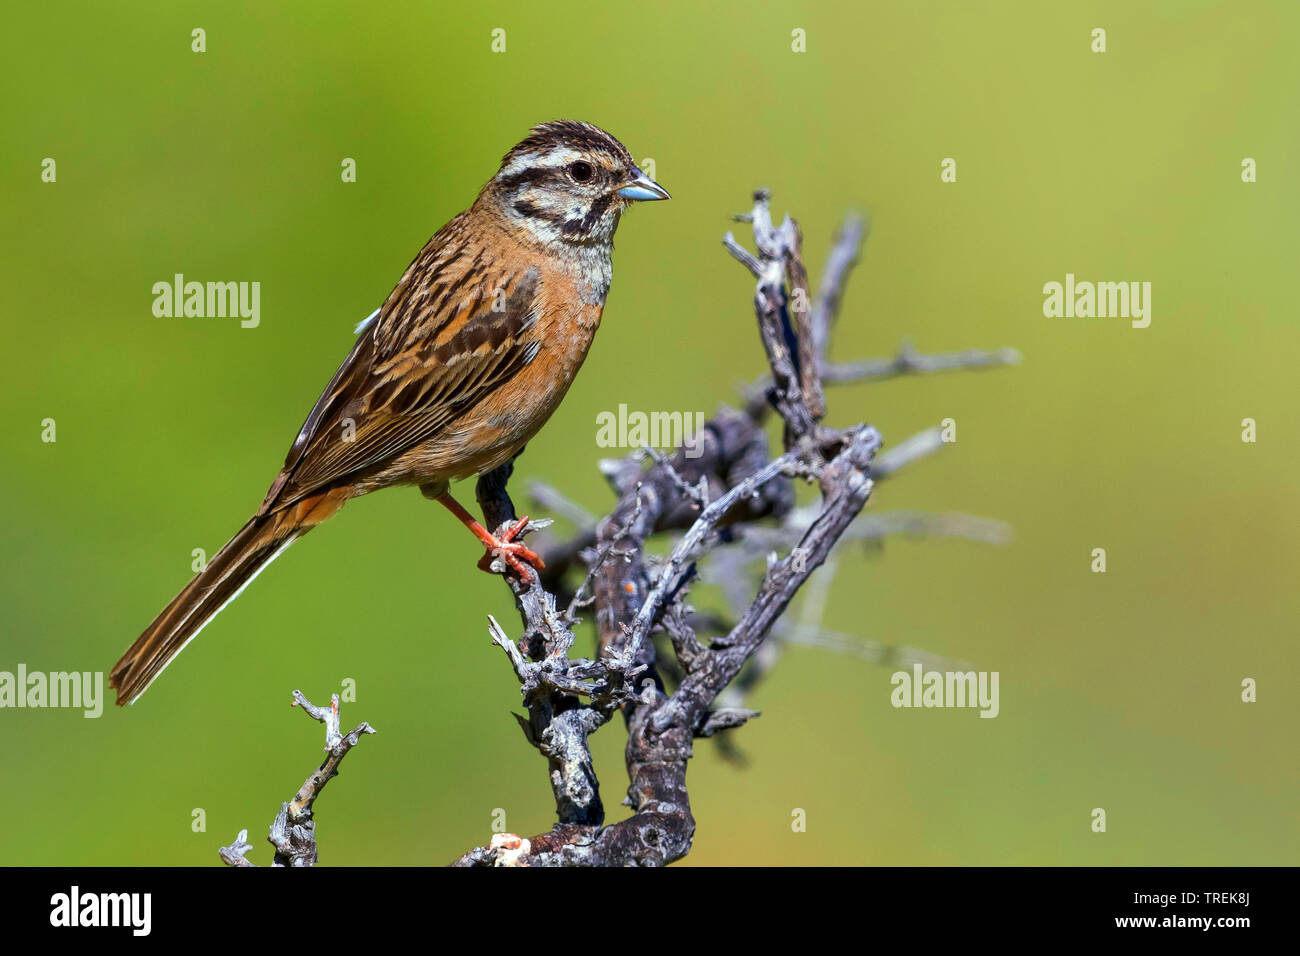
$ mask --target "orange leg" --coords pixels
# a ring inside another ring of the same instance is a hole
[[[446,492],[435,498],[463,523],[486,547],[487,552],[479,562],[479,568],[489,572],[493,557],[500,555],[514,572],[522,578],[527,579],[529,567],[537,571],[545,567],[542,557],[514,538],[525,528],[529,520],[527,516],[518,519],[498,538],[482,526],[478,521]]]

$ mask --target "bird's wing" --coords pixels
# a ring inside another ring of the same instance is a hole
[[[534,268],[514,274],[502,272],[498,282],[483,265],[482,258],[435,236],[409,269],[376,318],[366,322],[363,333],[308,416],[259,512],[277,511],[314,492],[386,463],[431,437],[467,408],[473,407],[534,359],[542,343],[531,331],[537,321],[539,272]]]

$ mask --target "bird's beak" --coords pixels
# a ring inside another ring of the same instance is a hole
[[[671,199],[670,194],[662,187],[647,176],[642,171],[638,170],[624,185],[617,189],[618,195],[628,199],[650,201]]]

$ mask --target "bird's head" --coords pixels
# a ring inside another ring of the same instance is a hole
[[[623,209],[635,201],[669,199],[669,193],[639,170],[631,154],[616,138],[591,124],[573,121],[554,121],[534,127],[526,138],[505,154],[498,174],[485,186],[479,202],[489,202],[510,227],[522,229],[544,243],[562,242],[579,245],[609,245]]]

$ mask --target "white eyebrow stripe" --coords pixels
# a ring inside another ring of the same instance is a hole
[[[518,156],[498,174],[498,178],[509,177],[530,169],[552,169],[561,168],[576,160],[583,158],[583,153],[573,148],[563,147],[550,150],[544,153],[531,152]]]

